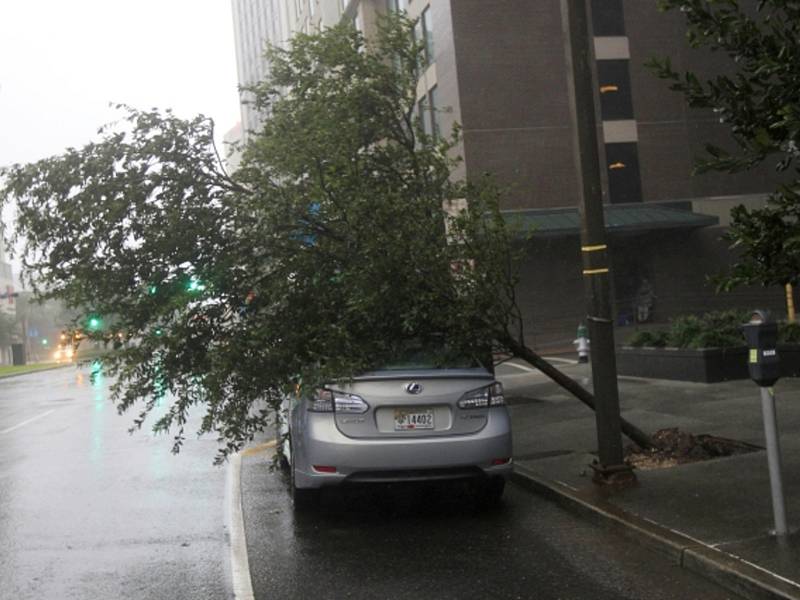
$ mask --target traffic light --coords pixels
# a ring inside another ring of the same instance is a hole
[[[197,292],[205,290],[206,288],[205,284],[195,277],[193,275],[189,280],[187,287],[188,291],[193,292]]]
[[[102,325],[102,321],[100,317],[96,316],[90,316],[87,323],[89,331],[97,331],[101,329]]]

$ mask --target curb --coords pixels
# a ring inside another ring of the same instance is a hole
[[[562,507],[589,519],[597,524],[614,530],[660,553],[679,566],[706,578],[743,597],[753,600],[800,600],[800,585],[749,562],[708,545],[684,534],[619,508],[591,494],[578,490],[560,482],[549,480],[521,465],[515,464],[511,480],[521,486],[557,503]]]

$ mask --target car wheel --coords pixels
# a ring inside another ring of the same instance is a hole
[[[297,488],[295,484],[295,479],[294,474],[295,470],[293,466],[291,469],[291,489],[293,506],[295,511],[305,511],[311,509],[316,505],[317,497],[317,489]]]
[[[504,493],[505,483],[505,479],[501,477],[493,477],[479,485],[477,498],[479,505],[486,508],[497,506],[500,502]]]
[[[294,464],[290,464],[290,488],[294,511],[303,511],[311,509],[316,505],[318,494],[318,490],[311,488],[300,488],[296,487],[295,474],[295,468]],[[292,448],[292,456],[294,452]]]
[[[278,465],[281,470],[287,473],[290,467],[290,464],[285,454],[279,450],[278,459]]]

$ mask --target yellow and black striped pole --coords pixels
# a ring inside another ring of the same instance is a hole
[[[593,58],[590,42],[591,30],[587,0],[561,0],[566,54],[575,165],[578,178],[579,211],[581,215],[582,264],[588,311],[587,319],[592,347],[591,361],[596,410],[599,463],[595,468],[595,480],[601,482],[627,481],[633,478],[632,470],[624,464],[623,452],[610,287],[609,257],[606,242],[598,144]]]

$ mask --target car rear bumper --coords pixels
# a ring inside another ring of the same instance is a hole
[[[486,425],[476,433],[461,435],[382,439],[356,439],[345,436],[337,428],[332,414],[307,414],[301,431],[293,429],[293,461],[295,465],[295,485],[300,488],[314,488],[345,483],[354,483],[456,479],[492,476],[508,477],[513,469],[510,459],[512,451],[510,421],[507,410],[503,407],[490,409]],[[335,472],[319,472],[314,467],[335,468]],[[503,464],[493,464],[494,460],[506,458],[510,461]]]

